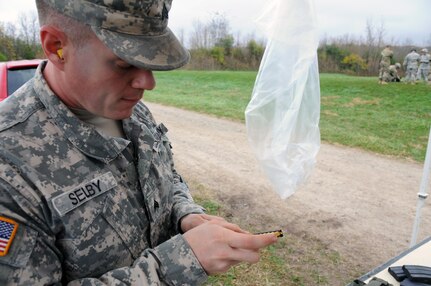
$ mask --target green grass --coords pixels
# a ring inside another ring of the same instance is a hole
[[[231,268],[228,272],[210,277],[204,286],[276,286],[280,285],[287,286],[303,286],[312,285],[317,286],[342,285],[346,285],[365,271],[365,269],[357,269],[356,264],[342,258],[338,252],[330,249],[324,242],[317,239],[306,236],[302,233],[289,232],[285,232],[284,237],[279,239],[277,243],[261,250],[261,258],[259,263],[253,264],[242,263]],[[215,198],[216,191],[207,188],[198,182],[190,181],[189,183],[193,192],[193,196],[195,201],[206,208],[209,214],[225,217],[229,210]],[[238,217],[240,226],[244,217]]]
[[[321,113],[320,124],[322,141],[361,148],[374,152],[405,158],[409,158],[420,162],[424,160],[431,121],[431,86],[423,84],[409,85],[398,83],[378,86],[376,77],[357,77],[334,74],[322,74],[320,78],[321,84]],[[169,72],[156,72],[157,85],[156,90],[145,93],[145,100],[164,104],[235,120],[244,121],[244,111],[250,99],[257,72],[203,71],[178,70]]]
[[[146,92],[145,96],[145,100],[153,101],[186,109],[232,119],[237,120],[244,120],[244,112],[252,91],[256,74],[252,72],[235,72],[213,71],[209,72],[197,71],[181,71],[161,72],[156,74],[157,86],[155,90],[151,92]]]
[[[321,78],[321,132],[322,140],[361,148],[379,153],[409,158],[419,161],[424,160],[431,121],[431,86],[420,84],[414,86],[402,84],[376,85],[376,78],[352,77],[323,74]]]

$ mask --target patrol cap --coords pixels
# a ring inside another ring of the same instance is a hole
[[[425,53],[427,53],[429,51],[425,48],[424,47],[421,51]]]
[[[120,58],[136,67],[151,70],[170,70],[181,67],[187,63],[190,57],[189,53],[181,44],[171,30],[167,27],[168,21],[168,14],[173,0],[43,0],[49,5],[64,15],[71,17],[82,23],[88,24],[100,40]]]
[[[399,63],[395,63],[395,67],[399,69],[400,67],[401,69],[401,64]]]

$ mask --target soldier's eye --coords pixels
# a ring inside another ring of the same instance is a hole
[[[122,61],[118,61],[115,63],[116,67],[117,67],[121,69],[129,69],[133,67],[133,66],[127,63],[127,62]]]

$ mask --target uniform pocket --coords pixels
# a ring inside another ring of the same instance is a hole
[[[145,229],[143,229],[138,217],[132,212],[128,212],[132,207],[121,190],[117,190],[103,196],[99,202],[97,202],[99,198],[89,202],[71,212],[67,215],[63,217],[66,228],[64,238],[58,240],[58,245],[64,254],[63,268],[65,269],[65,274],[68,279],[76,279],[88,276],[95,277],[99,276],[112,269],[131,265],[136,257],[146,248],[145,239]]]
[[[104,209],[103,216],[113,229],[115,230],[129,250],[133,258],[134,259],[138,258],[143,250],[149,246],[145,237],[148,230],[149,224],[145,225],[136,213],[136,211],[132,205],[127,201],[123,192],[121,192],[117,195],[123,197],[123,201],[128,203],[117,204],[119,198],[109,198],[106,202]]]

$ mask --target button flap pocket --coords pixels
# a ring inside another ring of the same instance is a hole
[[[109,197],[104,208],[103,216],[121,238],[130,251],[135,260],[145,248],[149,247],[146,242],[147,240],[145,237],[148,230],[148,225],[144,225],[142,221],[136,213],[133,207],[128,200]]]

